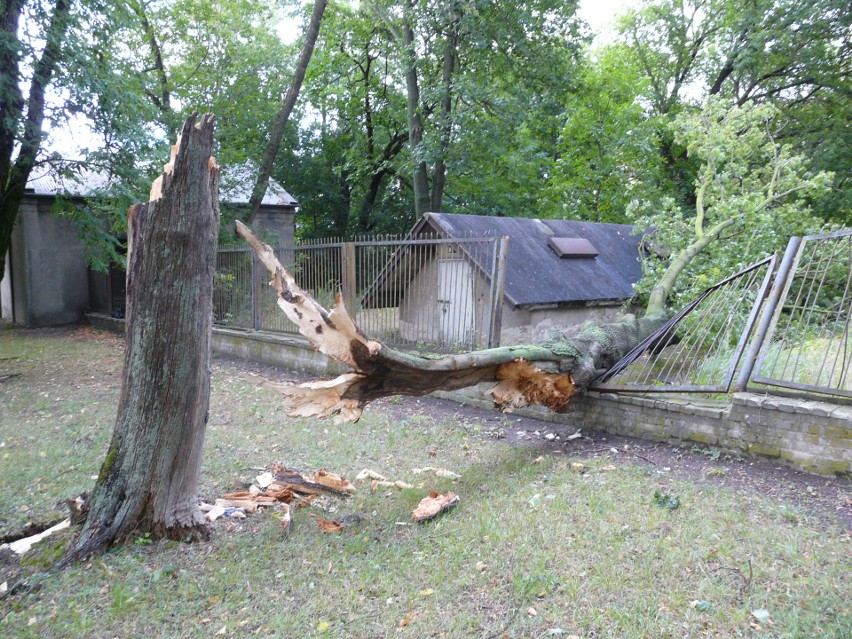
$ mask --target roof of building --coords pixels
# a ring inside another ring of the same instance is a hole
[[[110,178],[106,173],[84,169],[76,172],[73,177],[60,175],[54,172],[34,170],[27,183],[28,191],[37,195],[50,196],[62,195],[83,197],[110,185]],[[248,204],[255,179],[254,168],[247,164],[223,167],[220,183],[220,201],[231,204]],[[261,204],[268,206],[277,206],[296,207],[299,203],[279,184],[271,179]]]
[[[631,225],[564,220],[544,220],[525,218],[426,213],[411,233],[432,230],[447,238],[509,236],[505,290],[506,299],[514,306],[519,307],[629,299],[633,294],[633,285],[641,278],[640,252],[641,234],[635,234]],[[573,238],[586,240],[600,253],[596,256],[560,258],[548,244],[550,238]]]

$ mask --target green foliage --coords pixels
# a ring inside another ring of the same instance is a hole
[[[632,199],[654,199],[663,178],[661,160],[656,143],[657,120],[648,118],[637,96],[647,91],[647,82],[631,52],[624,45],[616,44],[596,52],[579,77],[577,88],[567,97],[563,118],[565,123],[558,137],[558,155],[552,166],[546,187],[542,193],[544,217],[573,218],[604,222],[627,222],[626,209]]]
[[[655,201],[633,201],[629,210],[639,228],[654,228],[654,244],[671,252],[671,260],[662,260],[656,254],[644,260],[644,276],[636,291],[646,295],[657,285],[665,286],[678,307],[708,286],[764,256],[783,249],[790,235],[804,235],[817,229],[822,223],[812,215],[804,196],[818,194],[828,189],[832,176],[826,172],[813,173],[808,159],[789,143],[778,139],[784,124],[777,108],[769,104],[732,106],[726,100],[710,99],[701,110],[686,110],[672,122],[673,137],[699,165],[695,186],[695,206],[688,209],[668,197]]]
[[[662,493],[659,491],[655,491],[653,498],[654,505],[660,508],[671,510],[677,510],[681,505],[680,497],[670,495],[666,493]]]
[[[548,208],[539,199],[555,155],[566,93],[571,87],[581,39],[574,13],[575,4],[541,0],[529,3],[461,2],[451,15],[444,2],[415,2],[408,19],[414,32],[423,138],[413,151],[409,145],[405,84],[410,52],[400,42],[402,2],[363,3],[357,7],[330,5],[305,87],[306,113],[297,147],[279,163],[278,171],[286,183],[298,183],[303,207],[300,219],[307,234],[349,236],[366,232],[405,232],[414,222],[412,173],[422,163],[432,172],[441,162],[446,164],[447,185],[441,208],[446,211],[487,214],[534,215]],[[456,55],[450,82],[443,76],[444,55],[451,45]],[[458,30],[458,40],[452,45],[447,33]],[[450,96],[449,112],[442,104]]]
[[[849,220],[852,195],[848,178],[852,157],[849,152],[849,95],[852,88],[852,58],[847,40],[852,17],[844,0],[759,0],[744,3],[737,0],[645,0],[639,8],[629,11],[620,21],[621,38],[641,65],[649,87],[644,94],[653,116],[674,117],[684,109],[716,95],[738,105],[771,103],[779,109],[787,125],[777,134],[811,159],[815,169],[835,172],[832,190],[813,197],[814,210],[826,220]],[[660,151],[674,189],[693,183],[690,166],[681,148],[664,134],[660,139]],[[690,205],[688,189],[677,193],[678,204]]]

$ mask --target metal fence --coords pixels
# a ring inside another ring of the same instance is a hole
[[[659,330],[636,347],[592,385],[592,389],[613,392],[686,392],[725,393],[730,389],[770,283],[776,260],[774,256],[752,265],[709,288],[673,317]]]
[[[852,230],[848,230],[791,239],[782,267],[785,277],[778,277],[761,325],[765,333],[751,379],[752,383],[833,396],[852,398],[852,336],[850,332],[850,317],[852,313]]]
[[[333,305],[337,295],[341,294],[356,323],[370,336],[401,348],[443,351],[466,350],[499,345],[500,324],[508,238],[464,238],[451,240],[425,236],[414,239],[382,238],[350,242],[315,240],[275,250],[279,260],[294,276],[299,285],[327,308]],[[290,333],[299,332],[277,306],[274,290],[267,286],[268,276],[249,249],[220,249],[218,254],[214,304],[214,322],[225,326]]]
[[[852,311],[852,229],[800,238],[792,238],[782,259],[768,258],[724,280],[706,291],[597,380],[591,388],[613,392],[686,392],[725,393],[732,389],[767,391],[774,387],[801,394],[812,394],[852,399],[852,335],[849,328]]]
[[[795,392],[852,398],[852,230],[791,239],[783,259],[766,258],[708,289],[591,385],[596,390],[618,392],[684,392],[725,393],[731,390],[782,388]],[[292,271],[298,284],[328,308],[340,292],[356,322],[369,335],[399,348],[445,352],[499,346],[508,238],[418,239],[363,239],[352,242],[314,241],[276,250],[280,261]],[[298,330],[278,308],[266,274],[248,249],[221,249],[218,256],[213,321],[225,326],[293,333]]]

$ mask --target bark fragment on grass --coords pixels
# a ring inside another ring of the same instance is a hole
[[[452,492],[442,494],[436,491],[431,491],[428,497],[422,499],[410,516],[413,521],[418,523],[426,521],[435,517],[442,513],[454,508],[460,501],[460,497]]]

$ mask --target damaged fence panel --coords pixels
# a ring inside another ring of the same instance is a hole
[[[852,313],[852,230],[846,230],[792,239],[790,249],[794,252],[789,276],[779,284],[780,293],[777,305],[766,308],[763,323],[768,323],[767,337],[762,344],[751,380],[753,384],[759,384],[824,395],[852,398],[852,335],[849,330]]]
[[[729,391],[768,289],[776,262],[776,256],[771,256],[754,264],[708,288],[655,333],[641,343],[591,385],[589,389],[610,392],[691,392],[724,393]]]

